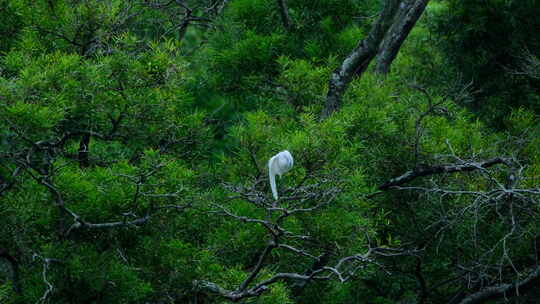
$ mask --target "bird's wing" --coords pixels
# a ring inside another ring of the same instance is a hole
[[[291,153],[286,150],[279,153],[279,168],[280,172],[277,173],[279,174],[283,174],[289,171],[292,167],[294,162]]]
[[[294,160],[291,153],[289,151],[285,150],[284,152],[286,156],[289,161],[289,170],[293,167],[294,163]]]

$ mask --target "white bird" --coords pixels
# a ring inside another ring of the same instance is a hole
[[[270,159],[268,163],[269,171],[269,176],[272,193],[275,200],[277,200],[278,196],[275,178],[276,175],[279,175],[280,177],[291,169],[294,163],[292,155],[289,151],[285,150],[280,152],[272,157]]]

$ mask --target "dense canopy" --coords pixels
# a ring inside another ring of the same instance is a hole
[[[0,303],[297,303],[538,303],[540,290],[540,0],[473,1],[445,0],[133,0],[0,0]],[[286,149],[294,156],[294,166],[277,181],[278,200],[271,194],[268,159]]]

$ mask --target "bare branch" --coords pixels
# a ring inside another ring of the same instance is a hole
[[[75,223],[67,230],[66,235],[69,235],[73,230],[82,229],[104,229],[121,227],[132,226],[141,226],[149,221],[151,217],[150,214],[148,214],[140,218],[134,220],[128,221],[125,219],[122,221],[102,223],[92,223],[85,221],[84,222],[81,218],[77,218]]]
[[[278,244],[279,249],[280,248],[283,248],[298,254],[301,255],[308,257],[315,260],[319,260],[320,257],[317,257],[311,254],[304,250],[301,250],[289,245],[285,244]]]
[[[249,284],[254,280],[259,273],[263,266],[263,264],[265,259],[272,250],[272,249],[276,247],[276,244],[272,241],[271,240],[260,255],[257,264],[253,270],[250,274],[240,285],[238,289],[238,290],[242,291],[246,289]]]
[[[51,179],[52,169],[50,165],[48,172],[41,172],[42,176],[38,176],[34,174],[29,170],[27,171],[32,178],[48,189],[61,213],[61,220],[63,224],[64,218],[67,214],[73,218],[73,222],[68,229],[65,230],[65,235],[69,235],[72,231],[80,229],[104,229],[131,226],[134,227],[140,226],[148,222],[155,211],[162,209],[169,209],[173,208],[179,210],[187,209],[187,206],[172,205],[160,206],[155,207],[154,205],[150,206],[145,215],[139,218],[132,220],[128,220],[128,216],[133,216],[132,212],[124,213],[124,219],[120,221],[100,223],[92,223],[84,220],[76,213],[67,207],[61,192],[53,183]],[[132,201],[134,205],[140,196],[169,197],[175,197],[176,193],[157,194],[147,193],[141,193],[141,187],[146,180],[157,173],[159,169],[166,165],[165,163],[159,163],[148,171],[140,174],[139,176],[133,176],[118,174],[116,175],[126,177],[132,180],[136,186]],[[34,169],[28,162],[27,166]]]
[[[540,266],[535,267],[528,275],[520,280],[518,280],[511,284],[504,284],[488,287],[481,290],[465,297],[459,304],[472,304],[483,303],[489,300],[505,297],[514,296],[529,289],[534,288],[540,281]]]
[[[508,160],[501,158],[497,157],[486,161],[478,162],[467,162],[459,164],[444,164],[424,167],[416,168],[386,182],[378,187],[381,190],[386,190],[392,187],[402,185],[411,181],[417,178],[431,175],[448,173],[461,172],[465,172],[488,168],[494,165],[501,164],[501,163],[506,164]]]
[[[265,219],[261,219],[238,215],[221,205],[213,204],[218,210],[227,216],[245,223],[255,223],[264,226],[268,234],[267,244],[259,255],[257,263],[247,275],[243,282],[234,290],[228,290],[215,283],[207,281],[195,281],[194,286],[207,292],[215,294],[232,301],[239,301],[246,298],[259,296],[269,289],[271,285],[277,282],[286,280],[301,281],[303,285],[312,280],[325,280],[337,278],[341,282],[345,282],[354,276],[359,269],[363,269],[368,263],[383,267],[369,256],[372,255],[392,256],[410,254],[405,252],[392,251],[381,248],[369,248],[366,254],[358,254],[341,258],[336,262],[335,266],[328,266],[330,249],[326,245],[322,248],[309,250],[302,247],[302,243],[312,239],[308,236],[290,232],[285,228],[286,220],[297,214],[316,212],[334,201],[340,189],[321,185],[329,181],[303,186],[303,182],[298,186],[287,191],[292,195],[283,197],[275,203],[268,195],[256,189],[261,180],[256,179],[250,187],[238,186],[224,184],[225,188],[238,194],[229,199],[241,199],[262,210],[266,214]],[[267,278],[261,280],[261,273],[265,266],[265,261],[272,251],[278,249],[282,249],[299,256],[314,261],[314,265],[299,272],[278,272]],[[286,243],[284,239],[296,242],[294,246]],[[325,252],[319,256],[311,250],[321,251]]]
[[[335,277],[341,282],[345,282],[354,276],[357,270],[365,267],[366,263],[375,263],[369,256],[376,253],[374,249],[370,249],[367,253],[344,257],[338,261],[336,265],[332,267],[327,266],[323,266],[310,272],[309,274],[291,273],[276,273],[269,278],[261,281],[248,289],[246,282],[250,282],[257,276],[252,274],[242,284],[237,290],[227,290],[214,283],[206,281],[193,281],[195,287],[202,289],[228,299],[234,302],[247,298],[258,296],[269,289],[269,286],[277,282],[285,280],[299,281],[308,282],[312,280],[328,280]],[[276,247],[268,245],[265,249],[261,257],[266,256],[269,250]],[[260,263],[256,266],[259,268],[258,273],[260,269]]]
[[[49,258],[45,258],[39,255],[34,253],[32,257],[33,262],[37,259],[41,259],[43,262],[42,279],[46,286],[46,290],[42,296],[36,303],[45,303],[52,294],[54,291],[54,286],[50,282],[47,277],[47,273],[49,269],[50,264],[54,262],[59,263],[61,263],[61,261],[56,259]]]
[[[42,34],[46,34],[54,36],[67,42],[73,45],[78,47],[82,47],[83,45],[75,40],[76,39],[72,39],[59,32],[51,31],[46,29],[39,26],[35,26],[34,28],[39,32]]]

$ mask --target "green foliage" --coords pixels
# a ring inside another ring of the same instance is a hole
[[[2,301],[2,303],[10,304],[14,303],[15,295],[12,289],[12,284],[8,283],[6,283],[0,285],[0,301]]]
[[[276,68],[276,64],[270,64],[277,59],[278,52],[275,50],[281,48],[284,42],[284,36],[279,34],[265,35],[264,36],[248,30],[247,32],[237,39],[241,41],[235,41],[233,45],[218,45],[213,49],[209,55],[215,65],[209,67],[216,73],[218,69],[222,72],[212,81],[215,81],[214,85],[220,85],[226,90],[233,90],[244,85],[249,84],[250,78],[260,73],[272,73]],[[229,44],[233,40],[227,40],[223,42]]]
[[[314,280],[304,286],[295,280],[281,280],[257,297],[241,300],[246,303],[421,303],[420,280],[424,280],[430,292],[427,302],[442,303],[464,288],[459,278],[440,288],[429,289],[463,272],[456,265],[473,268],[481,262],[487,275],[505,277],[485,284],[510,283],[516,278],[510,266],[525,274],[535,261],[532,241],[540,232],[537,205],[519,205],[524,211],[517,214],[520,237],[507,237],[512,218],[508,204],[519,196],[477,204],[473,192],[491,193],[513,174],[503,164],[473,172],[421,176],[405,184],[416,189],[380,191],[380,185],[392,178],[438,164],[449,164],[500,157],[512,157],[522,178],[515,188],[538,189],[540,170],[540,126],[537,115],[538,87],[533,75],[510,75],[505,69],[522,67],[516,52],[524,44],[535,56],[539,43],[524,30],[537,26],[537,1],[431,2],[426,18],[414,29],[385,79],[368,71],[349,85],[340,110],[322,122],[318,116],[324,106],[330,74],[369,31],[380,1],[287,1],[293,26],[289,31],[283,25],[276,1],[230,0],[219,16],[216,1],[46,1],[0,0],[0,35],[0,58],[0,252],[7,251],[19,261],[22,295],[14,293],[8,267],[0,267],[0,303],[36,303],[45,295],[49,303],[227,303],[225,299],[197,288],[194,281],[207,281],[233,291],[250,275],[271,238],[266,226],[244,220],[240,217],[274,221],[279,217],[246,198],[238,189],[250,189],[260,201],[274,203],[267,181],[269,157],[288,149],[294,157],[294,168],[278,180],[279,208],[315,208],[283,218],[281,226],[292,234],[309,236],[309,240],[291,239],[286,243],[322,258],[318,260],[279,248],[268,255],[250,287],[279,273],[307,274],[319,262],[332,267],[343,257],[366,253],[369,245],[380,250],[422,249],[398,258],[373,256],[358,262],[359,267],[350,281]],[[471,112],[459,90],[459,71],[484,89],[482,111]],[[200,19],[182,30],[182,19],[188,15]],[[311,193],[304,199],[292,199],[298,188]],[[328,204],[318,205],[320,196],[332,194]],[[498,275],[491,269],[500,265],[505,267]],[[500,125],[504,131],[495,132],[490,125]],[[46,280],[54,287],[48,295]],[[239,217],[225,216],[223,209]]]
[[[15,41],[18,34],[23,21],[20,14],[17,12],[16,7],[11,1],[5,0],[1,0],[0,5],[0,56],[2,56],[4,52],[7,52]]]
[[[529,64],[526,57],[530,54],[538,54],[540,41],[536,35],[530,35],[530,30],[540,27],[537,15],[540,11],[540,2],[535,0],[529,1],[494,1],[448,1],[436,4],[435,19],[433,25],[433,30],[439,38],[439,43],[449,64],[456,67],[463,74],[467,81],[472,80],[475,87],[478,91],[474,103],[470,105],[476,110],[480,111],[487,121],[500,127],[502,118],[510,113],[512,109],[524,106],[538,113],[539,108],[538,97],[539,81],[523,72]]]
[[[246,26],[246,28],[254,29],[256,32],[261,33],[272,34],[273,30],[280,25],[279,15],[276,9],[276,3],[262,0],[248,1],[250,0],[239,0],[231,3],[226,12],[225,19],[229,18]]]

